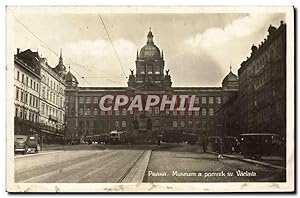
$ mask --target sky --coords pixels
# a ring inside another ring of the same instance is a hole
[[[253,44],[257,45],[267,37],[267,30],[270,24],[276,27],[280,25],[280,20],[285,20],[285,15],[280,13],[169,13],[124,13],[120,14],[96,13],[75,13],[47,14],[47,12],[34,14],[13,12],[13,23],[9,24],[13,30],[14,49],[38,51],[41,56],[47,58],[49,64],[54,68],[58,63],[58,57],[61,47],[63,53],[64,63],[68,71],[69,65],[71,71],[79,81],[79,86],[127,86],[127,78],[130,73],[130,69],[135,69],[136,52],[146,44],[146,37],[150,26],[154,36],[154,44],[164,51],[165,69],[170,69],[170,73],[174,86],[221,86],[222,80],[229,72],[232,65],[232,72],[236,74],[241,64],[250,54],[250,49]]]

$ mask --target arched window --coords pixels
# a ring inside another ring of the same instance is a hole
[[[115,127],[118,128],[119,126],[119,121],[115,121]]]
[[[126,126],[126,121],[122,121],[122,128],[125,128]]]
[[[173,127],[176,128],[178,127],[178,125],[177,121],[173,121]]]
[[[86,113],[88,116],[89,114],[90,116],[91,112],[90,108],[87,108]]]
[[[186,122],[182,121],[181,120],[180,125],[183,129],[185,127],[185,123]]]

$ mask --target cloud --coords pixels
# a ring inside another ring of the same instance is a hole
[[[218,46],[223,45],[229,42],[235,41],[240,38],[245,37],[254,33],[264,27],[269,20],[273,16],[264,14],[248,14],[250,15],[235,20],[231,23],[227,25],[223,28],[210,28],[206,30],[202,33],[199,33],[185,40],[185,44],[192,47],[210,48]]]
[[[80,40],[74,43],[69,43],[64,51],[66,51],[66,57],[72,57],[72,60],[69,61],[73,70],[76,69],[81,75],[85,77],[85,85],[88,81],[91,85],[96,84],[100,84],[104,85],[111,84],[113,82],[125,85],[127,73],[129,73],[129,68],[132,68],[131,64],[135,62],[135,57],[137,46],[130,41],[125,39],[120,39],[116,40],[111,44],[109,40],[101,39],[95,40]]]

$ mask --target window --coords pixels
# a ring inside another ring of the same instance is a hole
[[[83,115],[83,109],[82,106],[79,110],[79,115]]]
[[[38,89],[35,90],[39,91],[39,86],[40,85],[36,84],[36,88]]]
[[[159,107],[155,107],[155,114],[158,115],[159,113]]]
[[[96,108],[95,107],[93,112],[95,113],[93,113],[94,115],[98,115],[98,109]]]
[[[198,110],[196,111],[195,112],[195,116],[199,116],[199,110]]]
[[[22,81],[20,82],[24,83],[24,74],[22,74]]]
[[[42,114],[46,113],[45,112],[45,106],[43,102],[42,104]]]
[[[126,109],[122,109],[122,115],[127,115],[127,110]]]
[[[115,115],[120,115],[120,114],[119,110],[116,110],[115,113]]]
[[[18,117],[18,108],[16,108],[15,111],[15,117]]]
[[[213,108],[210,108],[209,111],[209,116],[213,116],[214,115],[214,111]]]
[[[82,104],[84,103],[84,97],[80,96],[82,97],[79,97],[79,103]]]
[[[209,104],[213,104],[214,102],[214,98],[213,97],[209,97]]]
[[[217,104],[221,104],[221,97],[217,96],[219,97],[216,97],[216,102]]]
[[[200,100],[199,102],[199,97],[197,97],[199,96],[195,97],[195,104],[199,104]]]
[[[205,104],[206,104],[206,97],[202,97],[202,102],[200,103]]]
[[[166,115],[169,115],[170,112],[169,109],[166,109]]]
[[[177,115],[177,110],[174,109],[173,114],[173,115]]]
[[[89,109],[88,107],[86,111],[87,115],[90,115],[91,113],[90,107]]]
[[[98,103],[98,97],[93,97],[93,103],[96,104]]]
[[[204,107],[202,110],[202,116],[206,116],[206,109]]]
[[[21,91],[21,101],[23,101],[23,91]]]
[[[119,121],[115,121],[115,127],[118,128],[119,126]]]
[[[34,91],[36,88],[36,83],[34,82],[33,87]]]
[[[122,121],[122,128],[125,128],[126,126],[126,121]]]
[[[18,70],[17,73],[17,80],[19,81],[20,72]]]
[[[16,100],[20,99],[19,98],[19,89],[17,87],[16,92]]]
[[[29,83],[28,77],[26,77],[26,84],[28,87],[28,81]]]
[[[185,116],[185,111],[181,110],[183,111],[179,111],[179,114],[183,116],[184,114]]]
[[[188,122],[188,128],[192,128],[193,126],[193,122],[194,121],[190,120]]]
[[[185,127],[185,123],[186,122],[182,121],[180,123],[181,128],[184,128]]]
[[[189,116],[192,116],[192,111],[189,110],[188,113]]]
[[[91,103],[91,97],[87,96],[89,97],[86,97],[86,103],[89,104]]]
[[[173,121],[173,127],[176,128],[178,127],[178,125],[177,121]]]
[[[160,123],[158,119],[157,118],[154,122],[154,126],[157,127],[161,126],[160,125]]]

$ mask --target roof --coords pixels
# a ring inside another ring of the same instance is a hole
[[[223,80],[222,84],[226,82],[234,82],[238,81],[238,79],[237,75],[233,74],[231,70],[229,73],[230,74],[227,74],[225,78]]]
[[[78,85],[78,82],[75,76],[69,71],[66,75],[65,78],[66,82],[76,82]]]

